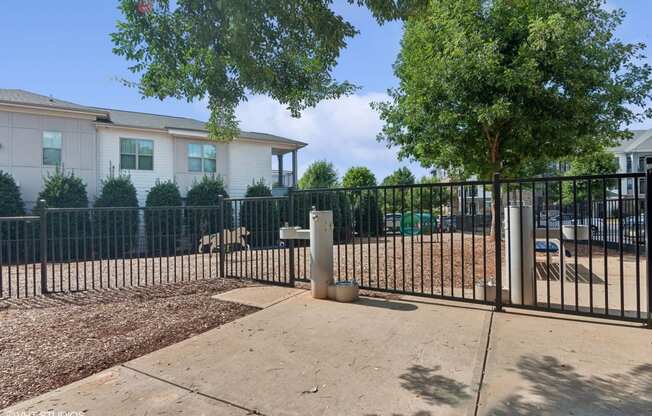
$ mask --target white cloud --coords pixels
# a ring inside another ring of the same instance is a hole
[[[376,137],[382,127],[382,122],[369,104],[375,101],[384,101],[390,98],[384,93],[354,94],[335,100],[323,101],[314,108],[305,110],[300,118],[293,118],[284,106],[265,96],[254,96],[237,108],[237,115],[243,130],[271,133],[308,142],[308,146],[299,152],[300,174],[313,161],[324,159],[333,162],[341,176],[349,167],[361,165],[369,167],[376,175],[379,181],[394,170],[407,165],[418,177],[428,173],[417,164],[406,161],[399,162],[397,156],[397,148],[388,149],[384,143],[378,143]]]

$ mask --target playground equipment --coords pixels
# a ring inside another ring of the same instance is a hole
[[[400,231],[402,235],[412,236],[413,235],[420,235],[433,234],[436,229],[436,218],[429,213],[423,212],[408,212],[402,215],[400,226]]]

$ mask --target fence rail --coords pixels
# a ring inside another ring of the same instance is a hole
[[[216,206],[136,208],[45,208],[33,216],[0,218],[0,297],[26,297],[43,293],[140,286],[223,276],[252,279],[285,286],[310,279],[309,249],[306,241],[280,241],[278,229],[286,224],[307,228],[310,209],[333,210],[334,274],[337,280],[355,280],[365,289],[416,295],[514,307],[641,321],[648,319],[652,293],[647,253],[649,191],[639,189],[640,184],[650,185],[642,173],[594,176],[493,180],[376,187],[292,190],[285,197],[221,198]],[[534,226],[530,245],[520,249],[532,263],[534,299],[526,302],[524,294],[511,289],[515,281],[522,291],[527,282],[514,280],[508,241],[512,227],[522,228],[525,219]],[[526,207],[515,225],[503,211],[510,206]],[[630,196],[622,186],[628,178],[633,180],[634,191]],[[496,287],[506,287],[505,297]]]

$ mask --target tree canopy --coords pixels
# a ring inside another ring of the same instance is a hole
[[[335,98],[355,91],[355,86],[345,81],[339,82],[332,77],[331,72],[348,40],[358,33],[354,26],[332,10],[330,0],[305,1],[291,0],[216,1],[212,0],[149,0],[149,7],[139,7],[143,0],[121,0],[119,6],[123,17],[112,36],[115,53],[134,63],[128,68],[140,77],[139,82],[124,81],[138,87],[142,95],[162,99],[169,97],[191,100],[206,99],[211,112],[209,127],[213,137],[230,138],[237,134],[236,106],[250,94],[265,94],[286,105],[295,117],[300,111],[324,99]],[[380,23],[414,14],[423,3],[419,0],[347,0],[348,4],[368,7]]]
[[[431,0],[423,12],[408,18],[395,71],[400,83],[396,89],[390,90],[391,102],[374,104],[385,123],[379,139],[400,148],[400,156],[414,158],[425,166],[461,171],[464,176],[476,175],[486,179],[495,171],[509,176],[531,174],[545,167],[545,161],[590,153],[598,148],[611,145],[628,136],[623,127],[652,113],[642,109],[652,90],[651,70],[649,66],[639,64],[645,45],[624,43],[613,36],[623,19],[624,11],[604,8],[604,0]]]
[[[338,186],[338,175],[332,163],[325,160],[314,162],[309,166],[298,182],[298,188],[303,189],[332,188]]]
[[[617,173],[619,166],[614,154],[606,150],[600,149],[588,154],[576,157],[570,160],[570,169],[564,174],[568,176],[601,175]],[[564,181],[563,186],[563,198],[566,204],[575,201],[586,201],[588,198],[588,181],[584,180],[574,182]],[[603,196],[603,181],[593,180],[591,182],[592,199],[601,199]],[[618,184],[618,180],[610,180],[608,185]]]
[[[342,185],[347,188],[362,187],[372,187],[377,185],[376,177],[371,171],[371,170],[365,167],[358,166],[349,168],[345,173],[342,180]]]
[[[416,178],[407,167],[403,167],[396,170],[391,174],[383,179],[381,185],[412,185],[416,183]]]

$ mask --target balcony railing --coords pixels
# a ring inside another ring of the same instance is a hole
[[[278,187],[287,188],[294,186],[293,175],[292,171],[288,171],[284,170],[279,178],[279,170],[272,170],[273,187],[278,188]]]

